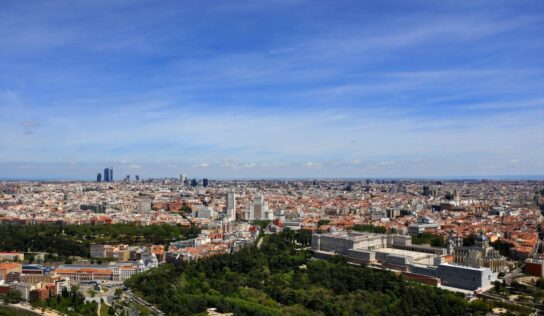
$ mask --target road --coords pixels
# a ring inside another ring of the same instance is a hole
[[[42,313],[41,309],[36,309],[26,303],[21,303],[17,304],[9,304],[7,305],[13,308],[28,311],[34,313],[38,315],[53,316],[61,316],[63,315],[55,311],[48,309],[45,310],[43,314]]]
[[[140,298],[135,295],[129,290],[130,291],[126,291],[124,294],[139,304],[144,306],[148,308],[152,311],[157,315],[165,315],[165,314],[153,305]]]
[[[530,306],[518,303],[505,298],[501,296],[489,293],[480,293],[475,296],[490,299],[501,301],[501,302],[510,304],[525,308],[533,309],[533,310],[538,312],[538,313],[542,312],[541,310],[537,309],[534,305]]]
[[[264,236],[261,236],[258,241],[256,247],[257,245],[257,249],[261,249],[260,248],[263,242],[264,238]]]

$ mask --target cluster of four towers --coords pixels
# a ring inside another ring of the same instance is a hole
[[[105,168],[103,174],[103,180],[102,178],[102,174],[100,173],[97,174],[97,178],[96,181],[99,182],[113,182],[113,168]]]

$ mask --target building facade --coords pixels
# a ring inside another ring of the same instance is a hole
[[[447,263],[451,256],[447,254],[447,249],[422,245],[412,245],[411,236],[403,235],[346,232],[316,234],[312,234],[312,249],[317,258],[326,258],[339,254],[344,256],[351,262],[375,265],[408,273],[412,278],[425,280],[434,283],[440,282],[444,285],[467,290],[475,290],[481,288],[488,288],[497,278],[497,273],[485,266],[477,267]]]
[[[226,215],[227,221],[232,221],[236,220],[236,197],[235,193],[231,191],[227,193],[226,200]]]
[[[464,265],[476,268],[486,267],[490,268],[493,272],[507,272],[509,269],[507,259],[499,253],[499,252],[489,245],[489,240],[483,233],[475,238],[475,246],[469,247],[462,245],[462,238],[450,237],[449,236],[447,245],[448,252],[453,255],[453,262],[457,264]]]
[[[251,204],[250,204],[248,220],[252,221],[253,220],[273,220],[273,211],[271,211],[268,207],[268,203],[264,201],[264,199],[262,195],[258,194],[254,198]]]

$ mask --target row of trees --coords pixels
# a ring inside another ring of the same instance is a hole
[[[381,226],[376,226],[369,224],[357,224],[350,228],[352,230],[361,232],[365,232],[376,233],[385,234],[387,231],[385,227]]]
[[[5,304],[16,304],[22,301],[22,297],[20,292],[16,290],[12,289],[11,289],[4,295],[3,300]]]
[[[434,247],[445,247],[446,243],[444,237],[440,235],[436,235],[426,232],[424,232],[417,235],[413,236],[412,237],[412,243],[415,244],[422,245],[424,244],[428,244]]]
[[[85,297],[78,291],[77,287],[73,287],[69,293],[65,288],[62,292],[62,294],[55,297],[49,298],[45,301],[35,301],[32,305],[37,308],[50,308],[59,311],[65,315],[70,316],[96,316],[98,307],[98,303],[94,301],[89,302],[85,302]]]
[[[304,240],[307,236],[298,236],[303,232],[290,232],[277,235],[267,235],[260,249],[254,248],[247,248],[238,253],[217,256],[185,264],[177,268],[168,264],[133,277],[127,283],[136,293],[157,306],[169,315],[188,315],[202,313],[208,307],[217,307],[220,312],[231,312],[237,315],[455,315],[480,314],[479,306],[473,306],[466,303],[463,296],[428,286],[411,283],[393,273],[348,264],[343,257],[337,257],[329,261],[312,260],[310,252],[299,248],[300,243],[292,241]]]
[[[30,312],[21,310],[5,306],[0,306],[0,316],[34,316],[37,314]]]
[[[94,243],[125,243],[134,244],[141,243],[166,244],[171,241],[196,237],[200,231],[196,226],[187,227],[168,225],[137,226],[130,224],[92,225],[64,225],[49,224],[27,225],[15,225],[5,224],[0,226],[0,251],[41,252],[56,253],[61,257],[78,256],[89,257],[89,244]]]
[[[175,240],[186,239],[195,237],[200,233],[200,229],[195,226],[186,227],[182,226],[163,224],[159,225],[139,226],[132,224],[113,224],[109,225],[69,225],[64,228],[64,234],[77,240],[90,240],[94,242],[121,243],[128,243],[132,244],[144,242],[146,243],[165,244]]]

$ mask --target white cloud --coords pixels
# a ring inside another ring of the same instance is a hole
[[[388,166],[396,164],[396,162],[394,161],[381,161],[377,163],[377,166]]]
[[[35,120],[27,120],[19,122],[19,125],[23,128],[25,135],[30,135],[34,134],[38,127],[41,125],[40,122],[39,122]]]
[[[307,168],[314,168],[319,169],[323,168],[323,164],[318,162],[308,162],[303,165]]]

